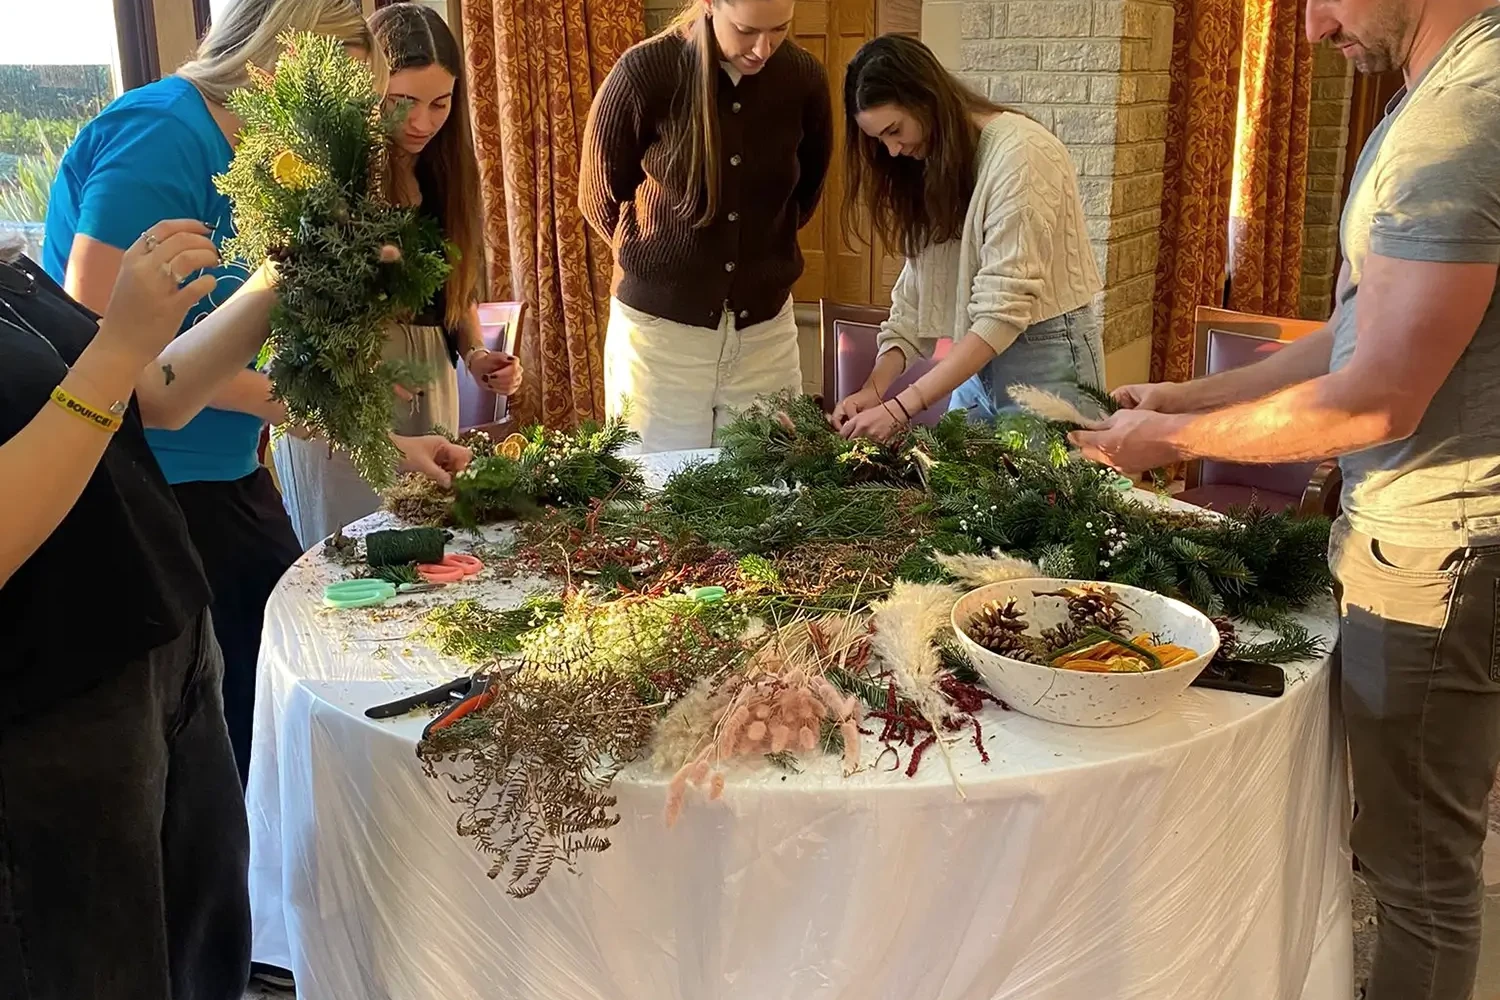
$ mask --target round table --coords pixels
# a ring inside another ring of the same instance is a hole
[[[1265,699],[1192,688],[1157,718],[1119,729],[1073,729],[994,709],[981,716],[991,763],[982,764],[971,741],[953,748],[967,798],[961,800],[936,754],[912,777],[882,769],[841,778],[834,758],[814,759],[800,775],[767,768],[734,772],[720,803],[693,795],[675,828],[663,824],[666,777],[634,764],[614,782],[622,818],[605,853],[583,858],[581,876],[556,870],[530,899],[510,899],[473,846],[457,833],[449,783],[424,776],[413,749],[427,716],[372,722],[363,710],[467,672],[412,636],[427,608],[463,595],[515,603],[529,584],[490,579],[357,612],[324,610],[320,591],[342,572],[314,550],[287,573],[267,607],[248,794],[255,959],[294,969],[300,1000],[449,1000],[470,997],[567,1000],[1345,1000],[1353,991],[1343,736],[1330,711],[1328,663],[1291,667],[1285,697]],[[645,456],[649,480],[659,481],[693,454]],[[1325,635],[1334,629],[1331,605],[1304,619]],[[357,535],[392,522],[378,514],[349,530]]]

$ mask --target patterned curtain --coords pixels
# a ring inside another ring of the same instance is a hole
[[[607,317],[611,261],[609,247],[589,230],[577,206],[578,163],[585,121],[595,90],[620,54],[644,35],[643,0],[462,0],[462,31],[471,83],[471,100],[484,203],[489,289],[494,300],[523,299],[529,306],[518,349],[527,376],[513,408],[519,422],[559,427],[603,417],[602,344]]]
[[[1310,106],[1314,52],[1301,27],[1306,0],[1251,0],[1245,7],[1239,120],[1231,211],[1230,266],[1230,307],[1242,311],[1292,317],[1299,315],[1303,240],[1308,168]]]
[[[1243,0],[1177,0],[1171,69],[1160,245],[1154,306],[1152,380],[1184,381],[1191,377],[1194,342],[1194,314],[1197,306],[1220,304],[1226,260],[1228,221],[1228,192],[1236,127],[1235,59],[1238,53]]]

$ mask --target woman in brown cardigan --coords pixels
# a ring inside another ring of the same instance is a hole
[[[794,0],[694,0],[665,31],[625,52],[595,98],[586,128],[579,203],[588,222],[611,243],[614,255],[611,309],[605,347],[605,382],[608,413],[627,413],[647,452],[710,447],[716,430],[759,395],[802,386],[791,290],[803,269],[797,234],[818,205],[832,149],[831,107],[824,70],[810,54],[787,42]]]

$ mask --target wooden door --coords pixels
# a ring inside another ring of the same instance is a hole
[[[842,85],[844,68],[863,42],[873,37],[875,25],[875,0],[797,0],[792,33],[797,43],[814,55],[824,67],[828,79],[835,126],[835,139],[832,163],[820,205],[813,219],[801,232],[799,240],[806,263],[803,276],[794,289],[794,297],[801,301],[815,301],[824,297],[854,304],[868,304],[871,300],[871,253],[863,238],[845,239],[841,208],[844,194]]]
[[[815,301],[824,296],[828,281],[829,261],[827,245],[830,193],[831,183],[825,185],[823,198],[814,216],[799,234],[799,242],[804,258],[804,271],[793,290],[794,299],[801,301]],[[831,0],[801,0],[796,5],[792,30],[792,35],[796,43],[815,57],[828,74],[837,61],[831,42]],[[836,152],[831,170],[838,170],[838,157]],[[838,120],[835,107],[835,124]]]
[[[877,0],[876,7],[877,22],[876,34],[900,34],[920,39],[922,0]],[[905,260],[899,253],[893,253],[877,238],[869,252],[871,275],[871,304],[888,308],[891,303],[891,291]]]
[[[792,31],[795,41],[812,54],[826,68],[835,123],[835,147],[829,175],[818,211],[799,236],[806,264],[803,276],[793,290],[797,301],[814,301],[825,297],[839,302],[863,305],[890,305],[890,290],[902,262],[870,244],[867,226],[859,225],[856,232],[846,233],[841,219],[845,184],[842,92],[845,67],[863,43],[880,33],[920,34],[921,0],[797,0]]]

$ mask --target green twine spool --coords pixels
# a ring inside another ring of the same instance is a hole
[[[442,561],[447,534],[441,528],[423,527],[372,532],[366,538],[366,552],[368,564],[373,567],[436,563]]]

